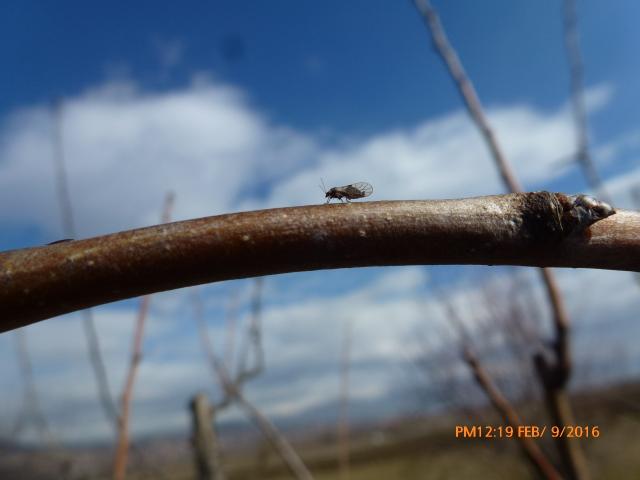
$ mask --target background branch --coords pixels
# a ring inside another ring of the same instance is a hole
[[[53,150],[53,157],[57,190],[57,194],[61,217],[62,228],[64,236],[68,238],[75,238],[76,234],[72,203],[68,183],[68,178],[65,161],[63,134],[62,99],[53,100],[52,106],[53,126],[52,132]],[[96,381],[101,405],[107,419],[117,434],[118,428],[118,412],[114,401],[102,355],[95,323],[91,309],[82,310],[82,320],[90,361]]]
[[[565,46],[570,72],[570,78],[571,100],[576,132],[576,158],[590,187],[602,200],[611,203],[611,199],[597,170],[592,158],[589,143],[588,126],[584,90],[584,72],[577,25],[578,19],[575,0],[564,0],[564,20]]]
[[[450,45],[439,19],[429,0],[414,0],[416,7],[423,17],[429,29],[437,51],[443,60],[461,95],[470,115],[480,131],[488,147],[505,185],[512,192],[520,192],[521,188],[484,114],[482,106],[471,81],[467,75],[454,48]],[[550,408],[558,425],[571,425],[573,418],[566,394],[566,386],[571,374],[571,358],[569,337],[570,323],[562,298],[553,274],[549,269],[543,268],[540,272],[547,291],[547,296],[552,312],[556,336],[552,350],[555,357],[552,362],[541,363],[540,358],[547,353],[543,352],[535,358],[544,388],[554,390],[546,392],[548,397],[557,403]],[[572,84],[574,112],[579,131],[579,158],[590,180],[598,185],[599,179],[590,159],[586,131],[586,116],[581,94],[582,80],[581,63],[576,55],[578,42],[570,34],[576,30],[571,28],[576,13],[568,6],[565,15],[567,30],[567,46],[572,63]],[[578,444],[563,437],[559,440],[563,463],[571,478],[585,480],[589,477],[586,462]],[[560,411],[567,414],[563,417],[559,415]]]
[[[463,359],[469,368],[476,382],[486,395],[494,408],[500,415],[505,423],[513,428],[516,433],[519,427],[530,423],[524,423],[521,416],[513,404],[503,392],[479,359],[473,347],[473,337],[479,335],[469,332],[461,316],[450,298],[442,296],[440,301],[446,310],[448,323],[457,334]],[[513,437],[517,441],[525,458],[541,478],[559,480],[563,478],[533,438],[517,435]],[[487,305],[489,306],[493,303],[489,291],[485,289],[484,296]],[[499,315],[491,312],[490,319],[495,322],[501,320]],[[519,323],[516,318],[509,318],[509,324],[513,326]],[[505,344],[515,339],[505,334]],[[480,322],[478,318],[473,318],[473,323],[477,326]],[[502,331],[507,331],[507,325],[501,326]]]
[[[465,346],[463,350],[463,358],[470,368],[476,381],[487,395],[495,409],[499,412],[505,422],[509,425],[513,427],[516,432],[523,424],[522,420],[513,406],[495,385],[487,371],[483,367],[470,347]],[[532,438],[517,436],[518,443],[526,457],[542,477],[548,479],[560,480],[562,477],[553,466]]]
[[[194,310],[201,342],[215,381],[219,384],[225,394],[222,401],[211,409],[216,411],[233,403],[237,404],[246,414],[280,456],[292,475],[299,480],[313,480],[312,475],[293,447],[277,429],[275,425],[251,402],[245,396],[242,391],[245,382],[258,372],[256,370],[246,371],[239,371],[236,378],[232,379],[231,375],[223,363],[215,354],[204,316],[204,307],[198,291],[194,289]],[[254,295],[259,295],[262,287],[258,286],[254,291]],[[260,301],[254,298],[254,306],[260,305]],[[259,306],[258,306],[254,314],[260,316]]]
[[[261,324],[262,300],[262,293],[264,282],[263,278],[257,277],[253,284],[253,290],[251,296],[251,310],[250,323],[247,331],[247,335],[242,337],[243,339],[235,381],[237,383],[241,383],[260,374],[264,368],[264,352],[262,344],[262,328]],[[248,366],[249,357],[252,352],[253,362],[251,367]]]
[[[45,416],[42,410],[40,401],[34,378],[32,362],[27,343],[27,338],[25,330],[19,329],[14,332],[19,370],[23,383],[22,410],[15,424],[11,433],[11,437],[15,437],[21,432],[28,422],[32,421],[36,428],[40,438],[41,443],[52,449],[57,447],[58,443],[51,431]]]
[[[121,399],[121,406],[118,419],[118,431],[116,449],[114,460],[113,477],[116,480],[123,480],[126,476],[126,472],[128,460],[129,442],[129,429],[130,407],[133,395],[133,389],[138,368],[142,358],[142,348],[146,318],[148,313],[151,296],[146,294],[141,300],[135,327],[131,358],[126,380]],[[169,193],[166,198],[161,219],[163,223],[169,221],[174,199],[173,193]]]
[[[350,429],[349,406],[350,376],[353,336],[353,318],[344,319],[343,331],[342,348],[340,363],[340,380],[339,403],[339,410],[337,434],[339,469],[341,480],[349,480],[350,476]]]

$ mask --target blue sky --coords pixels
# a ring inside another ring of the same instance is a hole
[[[498,193],[504,191],[483,144],[470,121],[417,13],[410,2],[192,2],[188,3],[112,2],[105,6],[77,1],[59,3],[22,1],[0,4],[0,57],[5,61],[0,83],[0,250],[35,245],[62,238],[52,167],[50,100],[62,97],[65,153],[79,237],[86,237],[157,223],[164,193],[176,191],[175,220],[232,211],[322,202],[319,179],[331,186],[366,180],[374,185],[374,199],[443,198]],[[466,274],[490,269],[408,267],[288,274],[266,280],[265,339],[269,369],[248,391],[277,420],[331,407],[338,392],[337,364],[343,321],[352,318],[357,332],[353,384],[354,402],[389,405],[414,331],[425,323],[430,284],[444,285],[461,298],[479,282],[457,282]],[[465,1],[435,3],[450,37],[475,85],[503,145],[526,189],[588,190],[577,168],[556,162],[574,151],[560,2]],[[631,0],[615,2],[579,1],[580,26],[594,158],[619,206],[631,208],[629,188],[640,183],[639,65],[636,59],[640,36],[635,24],[640,6]],[[192,325],[188,293],[178,291],[154,296],[146,353],[137,393],[135,433],[186,429],[185,399],[200,388],[213,393]],[[85,355],[79,315],[70,315],[27,328],[39,389],[48,394],[47,414],[63,439],[104,438],[109,430],[101,417]],[[626,273],[563,270],[560,275],[567,300],[585,332],[606,332],[624,347],[624,331],[608,328],[602,317],[631,329],[626,319],[638,307],[637,288]],[[96,308],[96,319],[105,347],[113,389],[121,389],[136,301]],[[230,290],[247,296],[251,281],[203,287],[211,327],[220,343]],[[2,392],[12,392],[6,403],[18,412],[21,400],[11,333],[0,336]],[[73,404],[78,422],[65,428],[55,421],[67,414]],[[605,295],[585,300],[581,288],[595,283]],[[0,433],[12,423],[10,415],[0,419]],[[577,343],[588,345],[587,334]]]
[[[195,71],[207,71],[249,92],[253,103],[276,119],[307,129],[334,128],[346,133],[370,132],[411,124],[428,116],[448,112],[457,99],[451,83],[426,42],[426,32],[409,1],[390,7],[386,1],[361,2],[330,1],[311,4],[291,1],[242,3],[227,1],[178,4],[150,2],[117,2],[102,6],[74,0],[57,4],[42,2],[3,2],[1,14],[2,56],[12,72],[1,79],[0,111],[47,100],[53,95],[73,95],[113,75],[130,75],[149,89],[160,90],[184,85]],[[505,0],[482,4],[469,0],[436,5],[485,103],[525,102],[550,109],[565,99],[568,79],[562,40],[561,2],[516,3]],[[616,89],[621,98],[637,102],[639,95],[635,86],[640,67],[633,60],[639,35],[634,26],[640,7],[632,1],[610,3],[580,2],[582,45],[587,65],[587,84],[608,82],[616,75]],[[622,102],[614,116],[629,121],[633,112],[623,113]],[[172,58],[172,45],[179,51]]]

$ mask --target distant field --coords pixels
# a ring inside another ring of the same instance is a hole
[[[475,478],[498,479],[533,478],[527,464],[522,460],[515,441],[507,439],[497,440],[461,440],[453,441],[444,433],[390,443],[383,446],[367,448],[359,445],[352,453],[351,480],[413,479],[434,478],[442,479]],[[600,424],[604,432],[600,438],[583,441],[594,479],[621,479],[637,480],[640,476],[640,424],[637,420]],[[257,460],[252,458],[253,466],[229,465],[230,478],[235,480],[261,478],[277,480],[291,478],[273,458],[268,466],[259,467]],[[341,479],[335,460],[314,458],[313,452],[304,452],[309,467],[318,480]],[[453,437],[452,431],[448,433]]]
[[[379,479],[455,479],[459,478],[490,479],[534,478],[527,464],[523,461],[515,439],[475,440],[454,439],[454,426],[457,422],[453,418],[448,426],[439,418],[439,428],[428,430],[429,421],[411,422],[397,425],[383,437],[378,434],[360,432],[352,441],[350,480]],[[603,479],[637,480],[640,476],[640,385],[625,385],[599,392],[576,396],[574,401],[578,422],[599,426],[601,434],[598,438],[581,440],[594,478]],[[254,457],[229,459],[228,470],[231,480],[238,480],[263,478],[277,480],[291,478],[277,458],[263,453]],[[337,466],[335,447],[327,441],[299,448],[317,480],[341,479]],[[552,440],[540,444],[547,450]],[[490,419],[491,424],[501,424],[497,419]],[[542,419],[534,423],[543,423]]]
[[[454,424],[463,422],[455,417],[440,416],[433,419],[402,420],[372,429],[358,428],[351,437],[351,466],[349,480],[430,479],[523,479],[534,478],[527,463],[523,461],[515,439],[455,439]],[[581,440],[594,479],[636,480],[640,478],[640,384],[615,387],[574,397],[574,402],[578,423],[600,426],[600,438]],[[0,456],[0,478],[45,479],[61,478],[86,479],[109,479],[110,452],[104,450],[88,459],[86,453],[75,457],[76,468],[69,469],[76,474],[61,476],[61,456],[43,452],[3,452]],[[228,480],[272,479],[276,480],[292,478],[278,457],[267,446],[242,451],[228,452],[224,459]],[[333,435],[326,432],[295,444],[317,480],[343,480],[338,470],[337,451]],[[162,479],[157,470],[163,471],[167,479],[184,480],[196,479],[188,450],[183,442],[180,447],[163,446],[174,452],[182,451],[177,461],[167,460],[170,456],[146,450],[146,468],[130,472],[127,478],[131,480]],[[480,423],[501,424],[488,409],[477,413]],[[100,466],[101,475],[80,472],[79,464]],[[529,423],[542,424],[543,420],[528,420],[535,418],[535,410],[520,406]],[[551,439],[540,444],[548,452]],[[150,470],[149,465],[155,465],[156,471]]]

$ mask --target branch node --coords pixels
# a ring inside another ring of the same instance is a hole
[[[590,196],[581,194],[568,196],[557,192],[556,196],[562,207],[562,222],[565,235],[581,232],[585,230],[594,223],[615,214],[616,210],[606,202],[598,200]]]
[[[527,238],[533,243],[547,244],[561,241],[570,236],[586,232],[589,227],[596,222],[615,214],[616,210],[607,203],[584,194],[572,195],[540,191],[526,194],[523,198],[521,218],[523,230]]]

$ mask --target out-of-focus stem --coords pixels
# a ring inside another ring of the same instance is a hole
[[[144,330],[150,302],[152,295],[145,295],[141,300],[135,327],[130,364],[122,396],[120,413],[118,419],[118,431],[116,449],[114,461],[113,476],[114,480],[123,480],[126,476],[126,472],[128,460],[129,442],[129,423],[132,397],[137,371],[142,358],[142,347],[144,336]],[[174,199],[173,193],[169,193],[166,198],[161,219],[163,223],[169,221]]]
[[[512,192],[520,192],[521,188],[484,114],[482,106],[471,81],[467,75],[454,49],[450,44],[437,14],[429,0],[414,0],[416,7],[423,17],[428,26],[437,51],[443,60],[456,84],[470,115],[483,136],[505,185]],[[569,336],[570,322],[563,301],[552,272],[547,269],[541,269],[541,275],[546,288],[555,326],[556,334],[554,353],[556,358],[553,365],[544,371],[548,373],[553,370],[553,378],[563,378],[563,383],[556,385],[555,389],[564,390],[571,374],[571,358]],[[579,447],[574,445],[570,448],[561,448],[561,453],[567,470],[574,480],[585,480],[589,478],[585,460]],[[586,136],[586,122],[581,131],[582,136],[580,156],[589,176],[597,183],[599,179],[593,177],[596,173],[588,155]],[[585,121],[586,116],[579,98],[574,95],[574,113]],[[567,403],[567,408],[554,407],[553,411],[570,411]],[[563,419],[560,425],[569,425],[568,419]],[[560,442],[569,442],[568,438],[562,437]],[[563,452],[572,452],[573,456],[566,456]],[[574,92],[577,84],[574,76]],[[560,398],[557,394],[550,398]],[[581,76],[578,80],[581,87]],[[581,64],[578,72],[581,74]],[[544,385],[549,385],[547,380]]]
[[[69,190],[67,170],[65,162],[63,134],[62,100],[55,100],[52,105],[53,122],[52,137],[54,151],[53,157],[56,176],[57,195],[60,210],[62,227],[65,237],[72,238],[76,237],[75,225],[71,197]],[[105,366],[103,360],[98,336],[92,312],[89,308],[82,312],[82,321],[90,359],[97,385],[101,404],[106,417],[116,432],[118,428],[117,409],[111,391]]]
[[[564,16],[565,46],[570,70],[571,100],[576,131],[577,148],[576,157],[578,162],[581,167],[589,185],[596,194],[604,201],[611,203],[611,199],[595,166],[591,153],[589,142],[587,114],[584,91],[584,72],[577,25],[578,18],[575,0],[564,0]]]

